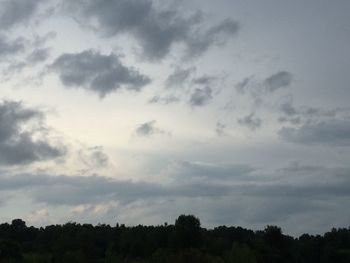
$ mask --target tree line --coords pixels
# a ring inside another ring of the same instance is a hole
[[[350,228],[334,229],[322,235],[314,235],[304,234],[297,238],[283,234],[280,227],[274,226],[267,226],[264,230],[254,231],[240,227],[234,227],[220,226],[213,229],[202,228],[199,219],[192,215],[181,215],[176,219],[175,224],[166,224],[155,226],[147,226],[141,225],[129,227],[117,224],[113,226],[102,224],[95,225],[70,222],[62,225],[53,225],[37,228],[32,226],[28,228],[22,219],[14,219],[11,224],[7,223],[0,224],[0,263],[14,263],[19,262],[34,263],[117,263],[213,263],[329,263],[350,263]]]

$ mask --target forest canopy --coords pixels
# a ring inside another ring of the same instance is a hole
[[[192,215],[180,215],[173,224],[166,224],[155,226],[126,226],[118,223],[114,226],[103,224],[94,225],[71,222],[61,225],[53,225],[37,228],[32,226],[28,227],[22,219],[14,219],[11,224],[7,223],[0,224],[0,262],[66,263],[73,262],[106,262],[141,263],[145,262],[160,263],[198,262],[237,263],[281,263],[286,262],[291,263],[334,262],[341,263],[350,262],[350,228],[334,229],[322,235],[314,235],[304,234],[297,238],[283,234],[281,229],[277,226],[266,226],[264,230],[255,231],[239,227],[218,226],[212,229],[206,229],[202,227],[198,218]]]

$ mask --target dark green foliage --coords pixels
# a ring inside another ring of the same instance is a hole
[[[11,261],[16,262],[22,259],[21,249],[19,244],[15,241],[11,240],[0,240],[0,262]]]
[[[5,223],[0,225],[0,263],[15,263],[19,262],[30,263],[77,263],[81,262],[88,263],[212,263],[325,263],[350,263],[350,229],[333,229],[322,236],[314,236],[305,234],[296,239],[283,234],[281,228],[274,226],[268,226],[262,231],[253,231],[238,227],[230,227],[222,226],[208,230],[201,227],[199,219],[191,215],[181,215],[176,220],[174,225],[146,226],[140,225],[132,227],[117,224],[114,228],[108,225],[101,225],[79,224],[71,222],[63,225],[53,225],[42,228],[27,227],[24,221],[17,219],[13,220],[11,224]]]
[[[253,250],[251,249],[246,245],[245,244],[241,245],[235,243],[232,248],[231,251],[227,252],[224,257],[225,259],[225,263],[255,263],[257,262],[256,257]]]
[[[180,215],[177,220],[176,218],[175,225],[175,230],[174,235],[176,247],[181,248],[191,248],[198,247],[200,243],[201,235],[201,230],[200,223],[199,219],[191,215]]]

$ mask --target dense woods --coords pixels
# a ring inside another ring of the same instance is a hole
[[[117,262],[126,263],[131,262],[174,263],[185,262],[194,263],[198,262],[235,263],[290,263],[294,262],[303,263],[350,263],[350,229],[333,229],[323,235],[314,236],[306,234],[296,238],[283,234],[280,228],[276,226],[267,226],[263,231],[254,231],[238,227],[232,227],[220,226],[213,229],[206,229],[201,227],[199,219],[191,215],[181,215],[176,220],[174,225],[145,226],[141,225],[130,227],[117,224],[113,226],[102,224],[95,226],[88,224],[81,224],[70,222],[63,225],[54,225],[38,228],[26,226],[25,222],[20,219],[13,220],[11,224],[5,223],[0,225],[0,263],[13,262],[57,263],[82,262],[110,263]]]

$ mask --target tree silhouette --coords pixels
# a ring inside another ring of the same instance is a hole
[[[200,220],[194,216],[192,215],[181,215],[176,219],[175,224],[175,238],[177,247],[182,248],[191,248],[196,247],[199,245],[201,233]]]
[[[322,236],[320,235],[315,236],[306,234],[296,238],[283,234],[281,228],[274,226],[268,226],[262,231],[254,231],[238,227],[232,227],[220,226],[213,229],[202,228],[199,219],[192,215],[180,215],[176,220],[174,225],[145,226],[141,225],[130,227],[118,224],[114,227],[107,225],[100,225],[80,224],[72,222],[62,225],[53,225],[41,228],[27,227],[24,221],[20,219],[13,220],[11,224],[5,223],[0,225],[0,263],[77,263],[81,262],[88,263],[188,263],[301,263],[350,263],[350,229],[333,229]]]

